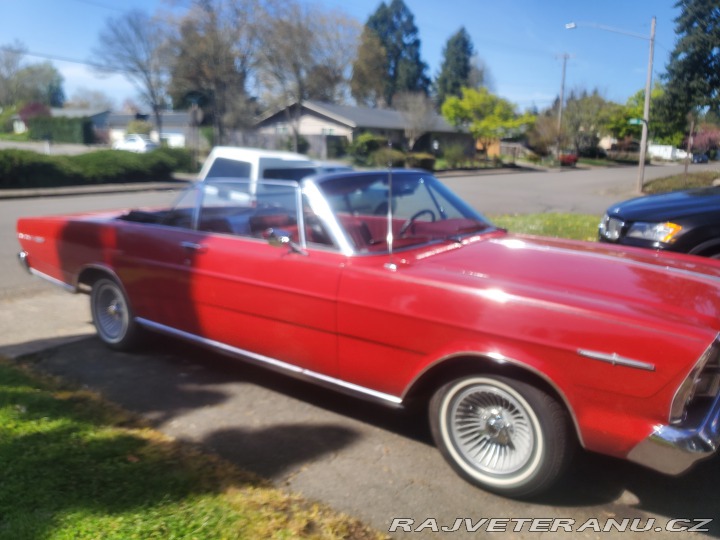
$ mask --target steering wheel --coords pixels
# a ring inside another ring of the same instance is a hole
[[[415,220],[422,216],[426,214],[430,216],[432,222],[436,222],[436,214],[430,209],[422,209],[413,214],[401,227],[398,233],[399,237],[400,236],[404,235],[407,231],[413,224]]]

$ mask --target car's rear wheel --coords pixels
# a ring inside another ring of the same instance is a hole
[[[464,377],[451,381],[437,390],[430,403],[430,422],[434,439],[443,456],[460,475],[470,482],[486,490],[510,497],[529,497],[547,490],[561,475],[571,460],[576,445],[567,412],[553,397],[536,387],[524,382],[499,376],[477,376]]]
[[[93,284],[91,294],[91,310],[93,322],[99,337],[105,344],[114,349],[121,350],[127,350],[136,344],[139,336],[139,329],[135,320],[128,300],[119,284],[112,279],[102,278]]]

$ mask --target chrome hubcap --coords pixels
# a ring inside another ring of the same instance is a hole
[[[522,404],[509,393],[495,386],[483,384],[469,387],[458,393],[452,403],[449,412],[449,426],[457,450],[467,463],[473,467],[487,473],[502,475],[513,473],[521,469],[532,460],[535,446],[535,434],[528,414]]]
[[[97,299],[97,315],[98,329],[105,336],[110,339],[114,339],[121,338],[127,326],[127,312],[123,300],[111,286],[105,286],[99,291]]]

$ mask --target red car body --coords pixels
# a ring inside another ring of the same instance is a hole
[[[598,244],[513,235],[486,223],[468,232],[405,245],[398,227],[411,221],[394,217],[333,212],[338,221],[325,225],[328,230],[338,229],[350,246],[312,244],[310,234],[264,232],[271,240],[176,226],[128,218],[128,212],[20,219],[17,226],[22,260],[31,271],[75,291],[91,290],[102,278],[120,285],[132,319],[142,327],[189,339],[290,374],[398,407],[416,401],[430,402],[438,417],[432,430],[446,458],[461,475],[481,487],[512,496],[531,495],[546,489],[554,478],[539,479],[527,464],[493,471],[483,462],[474,469],[475,451],[463,447],[463,421],[453,419],[466,395],[452,392],[454,381],[481,377],[479,397],[495,396],[482,377],[497,378],[501,396],[532,411],[535,390],[555,402],[554,409],[567,416],[568,448],[577,440],[585,449],[632,460],[666,473],[676,474],[715,452],[719,386],[717,336],[720,329],[720,264],[691,256],[663,254]],[[482,433],[493,441],[492,451],[505,451],[529,422],[531,444],[553,439],[534,424],[533,413],[508,420],[517,406],[482,405]],[[394,240],[374,232],[382,241],[360,249],[352,243],[352,220],[362,219],[375,231],[392,222]],[[322,187],[355,181],[368,172],[304,179],[299,190],[333,199]],[[465,228],[466,217],[412,222],[414,237],[450,224]],[[330,205],[319,204],[321,217]],[[537,426],[545,425],[540,410]],[[536,454],[551,452],[545,445]]]

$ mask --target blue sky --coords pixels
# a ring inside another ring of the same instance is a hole
[[[676,0],[502,0],[404,0],[414,15],[422,43],[421,53],[432,78],[439,72],[443,48],[448,38],[462,26],[469,32],[477,53],[489,69],[495,93],[513,102],[522,110],[534,105],[541,109],[549,105],[559,93],[562,75],[562,55],[567,54],[566,90],[597,88],[606,99],[624,103],[630,95],[644,88],[648,61],[651,17],[656,16],[657,26],[653,80],[664,71],[669,55],[675,44],[674,20],[680,12],[674,6]],[[140,8],[151,12],[168,5],[160,0],[0,0],[0,46],[20,40],[31,52],[86,61],[97,42],[99,32],[108,18],[119,16],[125,9]],[[57,60],[51,60],[64,76],[66,93],[69,98],[78,87],[105,91],[119,106],[125,98],[135,97],[133,87],[120,76],[100,78],[82,64]],[[317,4],[344,11],[364,23],[380,4],[380,0],[316,0]],[[598,25],[644,36],[644,39],[600,29]],[[577,29],[566,30],[565,23],[577,22]],[[28,57],[27,62],[41,61],[43,58]]]

